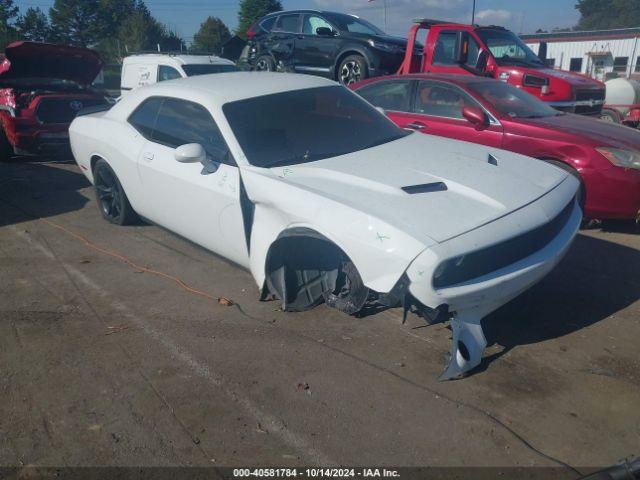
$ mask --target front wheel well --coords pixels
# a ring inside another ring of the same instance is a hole
[[[349,309],[343,309],[336,305],[332,305],[348,313],[354,313],[362,308],[369,291],[362,283],[356,268],[344,251],[325,236],[316,231],[306,228],[292,228],[281,233],[268,249],[265,265],[265,284],[262,297],[266,298],[270,295],[276,295],[282,302],[284,311],[303,311],[317,306],[338,289],[343,288],[342,279],[347,271],[344,265],[349,265],[347,274],[360,281],[352,282],[358,285],[357,291],[347,293],[357,299],[349,304]]]
[[[95,164],[96,164],[98,160],[103,160],[107,161],[104,158],[98,155],[93,155],[90,160],[90,169],[92,173],[94,172]]]

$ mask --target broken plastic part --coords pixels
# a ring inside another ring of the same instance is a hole
[[[449,363],[445,370],[439,378],[440,381],[459,378],[480,364],[484,350],[487,344],[482,328],[481,323],[482,317],[476,314],[469,313],[462,315],[454,315],[451,320],[452,337],[452,343]]]
[[[343,254],[336,246],[317,233],[306,229],[292,229],[281,236],[271,247],[267,256],[266,269],[266,291],[263,290],[262,297],[266,297],[270,293],[275,294],[282,302],[282,310],[287,311],[304,311],[322,303],[325,294],[335,290]]]
[[[349,315],[352,315],[360,311],[364,306],[369,296],[369,289],[364,285],[355,265],[350,260],[344,260],[341,265],[336,281],[334,290],[323,294],[326,304],[330,307],[341,311]]]

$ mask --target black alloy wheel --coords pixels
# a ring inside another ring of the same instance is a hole
[[[124,191],[116,175],[108,164],[103,160],[98,160],[94,168],[94,183],[96,192],[96,196],[101,213],[105,219],[111,223],[119,225],[123,225],[131,223],[136,219],[135,213],[131,207]]]

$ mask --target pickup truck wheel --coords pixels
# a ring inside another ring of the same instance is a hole
[[[272,72],[276,70],[276,66],[274,60],[270,56],[266,55],[262,55],[256,60],[254,70],[259,71],[267,71]]]
[[[13,152],[13,150],[8,140],[4,131],[0,129],[0,162],[8,162]]]
[[[611,110],[605,109],[603,109],[600,115],[600,119],[604,121],[615,123],[621,123],[620,115],[616,112]]]
[[[365,59],[360,55],[351,55],[343,59],[339,66],[338,77],[339,82],[345,85],[349,85],[365,79],[368,77],[368,68]]]
[[[96,197],[102,216],[111,223],[118,225],[126,225],[135,222],[137,216],[133,210],[123,189],[115,173],[105,160],[99,159],[94,166],[94,182],[96,193]]]
[[[362,309],[369,295],[369,289],[364,285],[355,265],[350,260],[345,260],[342,264],[336,282],[336,287],[334,291],[323,294],[325,302],[328,306],[341,311],[349,315],[353,315]]]

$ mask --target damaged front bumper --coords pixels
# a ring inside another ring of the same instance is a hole
[[[427,249],[413,261],[406,272],[409,292],[414,299],[432,311],[441,312],[446,311],[450,316],[453,335],[450,361],[440,379],[445,380],[459,377],[480,364],[486,343],[481,324],[482,318],[525,291],[551,271],[566,253],[580,225],[582,212],[567,187],[562,185],[536,202],[488,225]],[[510,232],[521,230],[518,225],[539,225],[531,230],[515,237]],[[572,199],[567,203],[567,192]],[[559,212],[556,205],[563,205]]]

